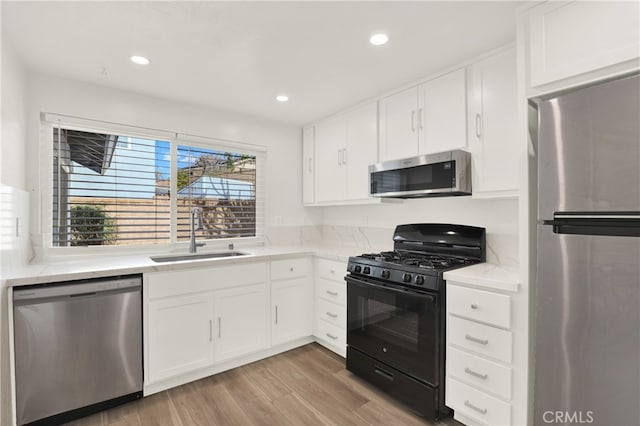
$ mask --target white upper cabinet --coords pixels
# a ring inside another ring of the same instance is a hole
[[[377,161],[377,102],[372,102],[354,110],[338,115],[315,125],[315,203],[340,202],[355,200],[367,200],[369,191],[368,186],[368,166]]]
[[[470,72],[469,123],[469,143],[472,154],[473,181],[473,196],[483,198],[492,197],[513,196],[517,195],[518,184],[519,144],[517,138],[517,95],[516,54],[515,49],[510,49],[471,65]]]
[[[380,161],[384,161],[463,148],[467,146],[467,107],[466,74],[465,69],[459,69],[415,87],[382,99],[380,103]]]
[[[464,68],[428,82],[419,87],[419,107],[417,115],[417,125],[419,137],[419,154],[429,154],[451,150],[465,148],[467,144],[467,105],[466,74]]]
[[[345,184],[346,176],[346,169],[343,165],[344,151],[346,144],[346,122],[343,116],[337,116],[317,124],[315,130],[316,185],[315,186],[316,202],[321,202],[341,200],[345,198],[346,190]]]
[[[380,102],[380,161],[409,157],[417,154],[418,150],[417,121],[418,97],[418,89],[415,87],[382,99]]]
[[[302,140],[302,154],[303,162],[302,166],[303,194],[303,204],[307,205],[314,203],[315,199],[314,176],[315,169],[314,156],[315,128],[313,127],[308,127],[303,129]]]
[[[347,146],[344,152],[344,156],[343,160],[346,167],[347,175],[346,181],[347,193],[347,199],[366,199],[369,195],[369,182],[368,167],[377,162],[378,157],[377,153],[378,137],[377,121],[378,107],[376,102],[372,102],[361,107],[346,114],[346,118]]]
[[[574,76],[636,59],[640,56],[640,3],[636,1],[587,2],[582,0],[572,2],[547,2],[532,9],[529,13],[530,85],[536,87]]]

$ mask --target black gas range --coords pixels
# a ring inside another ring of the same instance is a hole
[[[397,226],[393,236],[394,250],[377,253],[368,253],[349,258],[347,280],[347,368],[403,402],[416,413],[433,420],[446,416],[450,412],[444,404],[445,317],[446,283],[442,276],[445,271],[485,261],[486,234],[484,228],[447,224],[411,224]]]

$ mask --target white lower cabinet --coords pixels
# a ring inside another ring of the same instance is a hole
[[[346,313],[346,284],[344,280],[347,270],[347,263],[323,259],[317,258],[315,264],[315,301],[314,334],[318,342],[341,356],[346,357],[346,330],[347,326]]]
[[[467,422],[491,425],[512,425],[513,375],[513,341],[511,296],[467,287],[447,282],[447,336],[446,359],[446,405],[454,409],[456,419]]]
[[[312,334],[312,286],[311,261],[309,257],[271,261],[271,276],[266,261],[144,274],[144,329],[145,391],[150,388],[152,393],[221,371],[277,352],[269,348],[272,344],[284,345],[285,350],[296,346],[296,338],[304,343],[304,336],[309,342]]]
[[[310,259],[306,258],[291,259],[274,261],[271,265],[271,306],[272,344],[276,345],[299,338],[312,335],[312,314],[313,310],[312,299],[312,284]]]
[[[216,317],[213,327],[214,339],[214,358],[216,362],[224,361],[266,348],[268,344],[268,311],[266,283],[262,283],[257,285],[221,290],[214,293],[214,310]]]
[[[209,294],[198,294],[179,297],[174,297],[149,303],[147,335],[149,356],[146,360],[148,367],[148,376],[147,381],[155,382],[210,365],[214,360],[212,328],[213,314],[213,300]]]

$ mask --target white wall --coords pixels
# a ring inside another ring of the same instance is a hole
[[[512,266],[518,265],[518,201],[514,199],[500,200],[475,200],[468,197],[447,197],[445,198],[429,198],[405,200],[399,204],[360,206],[330,207],[324,209],[323,226],[324,239],[339,240],[344,248],[350,244],[359,250],[391,250],[393,245],[392,236],[395,225],[410,223],[451,223],[485,227],[487,231],[487,261]]]
[[[8,337],[7,290],[4,285],[4,277],[14,269],[18,267],[25,261],[28,238],[28,200],[27,193],[23,190],[26,186],[25,171],[25,131],[26,85],[24,68],[6,37],[2,37],[1,52],[1,83],[0,87],[1,97],[0,184],[0,395],[0,425],[10,424],[10,396]],[[21,233],[16,236],[16,217],[21,220]]]
[[[267,146],[266,183],[267,187],[266,202],[266,226],[300,226],[310,222],[313,212],[308,213],[302,208],[301,193],[301,129],[286,125],[281,125],[255,118],[195,105],[191,105],[86,83],[35,73],[29,75],[28,128],[28,139],[27,158],[42,161],[52,161],[40,156],[39,140],[40,112],[48,112],[149,128],[229,140]],[[38,167],[27,167],[27,187],[33,191],[31,199],[32,211],[37,212],[42,208],[40,197],[37,192],[39,178]],[[34,244],[38,244],[42,241],[39,215],[35,213],[30,217]]]

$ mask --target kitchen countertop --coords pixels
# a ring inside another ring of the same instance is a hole
[[[255,247],[237,247],[235,251],[250,253],[247,255],[222,258],[189,260],[157,263],[151,260],[149,256],[165,256],[187,254],[183,252],[161,253],[131,253],[124,255],[103,255],[59,256],[55,258],[26,265],[6,278],[5,285],[9,287],[74,280],[159,271],[169,271],[182,270],[197,267],[208,267],[222,265],[239,264],[257,261],[308,255],[312,255],[326,259],[347,262],[349,256],[356,254],[356,249],[338,249],[330,247],[305,248],[299,247],[272,247],[259,246]],[[199,250],[198,254],[203,253],[216,252],[213,250]]]
[[[519,288],[520,284],[519,272],[517,268],[504,266],[488,263],[481,263],[445,272],[444,275],[446,281],[455,282],[505,291],[517,292]]]
[[[210,267],[220,265],[240,264],[263,260],[280,259],[297,256],[311,255],[322,258],[346,263],[349,256],[358,255],[358,248],[332,247],[326,246],[308,247],[255,246],[251,247],[237,247],[235,251],[250,253],[247,255],[221,258],[166,262],[159,263],[151,260],[150,256],[163,256],[187,254],[183,252],[159,253],[132,253],[120,255],[100,255],[62,256],[26,265],[6,279],[5,285],[10,287],[103,277],[118,275],[136,274],[157,271],[171,271],[182,270],[198,267]],[[446,272],[444,276],[445,280],[500,290],[517,292],[519,287],[518,269],[487,263],[482,263]],[[215,250],[201,250],[197,253],[215,252]]]

